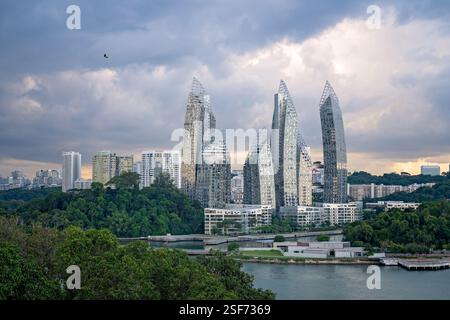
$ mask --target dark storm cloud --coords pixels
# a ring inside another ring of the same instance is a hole
[[[61,150],[74,149],[83,153],[86,160],[96,151],[103,149],[137,151],[152,148],[172,147],[169,136],[173,130],[183,126],[185,102],[192,76],[197,75],[210,93],[219,126],[226,128],[258,126],[270,126],[273,96],[278,86],[280,74],[266,74],[262,76],[274,83],[271,87],[259,85],[257,76],[237,85],[239,74],[230,63],[230,56],[241,56],[285,39],[299,43],[320,33],[346,18],[365,17],[367,7],[372,1],[173,1],[60,1],[14,1],[0,1],[0,39],[2,46],[0,53],[0,158],[8,158],[59,163]],[[320,132],[317,105],[321,92],[309,92],[288,83],[299,112],[300,122],[308,142],[316,148],[320,147]],[[382,134],[376,135],[367,144],[367,138],[357,135],[349,136],[350,149],[356,152],[403,152],[411,156],[418,141],[401,132],[390,140]],[[399,23],[406,23],[420,17],[428,19],[446,19],[450,11],[448,2],[399,1],[394,4],[398,12]],[[448,69],[428,81],[425,87],[433,107],[429,113],[448,120],[448,80],[442,84],[437,80],[448,79]],[[423,147],[419,153],[435,154],[437,142],[443,150],[448,144],[443,137],[448,131],[444,128],[433,135],[424,134],[419,142]],[[66,27],[66,7],[74,3],[81,7],[82,29],[69,31]],[[398,86],[420,83],[424,78],[417,78],[413,75],[394,78]],[[434,59],[439,55],[427,56],[426,52],[410,52],[416,59]],[[345,107],[347,113],[358,107],[350,102]],[[393,3],[382,1],[378,4],[383,8]],[[109,59],[102,58],[104,53],[108,53]]]

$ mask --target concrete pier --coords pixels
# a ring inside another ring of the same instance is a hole
[[[449,269],[450,267],[450,260],[444,259],[426,259],[421,260],[405,259],[402,259],[398,260],[398,265],[410,271],[438,270]]]

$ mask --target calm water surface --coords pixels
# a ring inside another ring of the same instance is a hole
[[[348,265],[288,265],[245,263],[242,269],[255,277],[255,287],[269,289],[275,292],[278,299],[445,299],[450,300],[450,269],[439,271],[408,271],[399,267],[381,267],[381,290],[368,290],[365,282],[370,275],[366,273],[368,266]]]

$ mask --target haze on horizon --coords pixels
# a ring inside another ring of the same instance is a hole
[[[0,176],[7,176],[12,169],[21,169],[30,177],[38,169],[61,168],[62,151],[74,150],[82,153],[84,177],[89,177],[92,155],[99,150],[134,153],[136,161],[143,150],[172,148],[177,142],[170,142],[171,132],[183,127],[187,96],[193,76],[197,77],[209,93],[218,128],[270,128],[273,109],[273,97],[281,78],[287,83],[299,116],[299,127],[306,142],[312,149],[313,161],[322,159],[319,103],[325,81],[329,80],[337,93],[343,114],[350,171],[363,170],[378,174],[395,171],[418,172],[421,164],[436,163],[446,172],[450,161],[450,89],[450,3],[446,1],[297,1],[293,0],[269,1],[133,1],[66,1],[50,0],[38,2],[4,0],[0,2],[0,150]],[[81,9],[81,30],[68,30],[66,7],[76,3]],[[380,29],[368,28],[367,7],[373,3],[382,8]]]

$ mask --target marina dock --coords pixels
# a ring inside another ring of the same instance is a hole
[[[450,260],[444,259],[433,259],[435,260],[429,259],[425,260],[425,259],[421,260],[405,259],[399,259],[398,261],[398,265],[410,271],[438,270],[449,269],[450,267]]]

